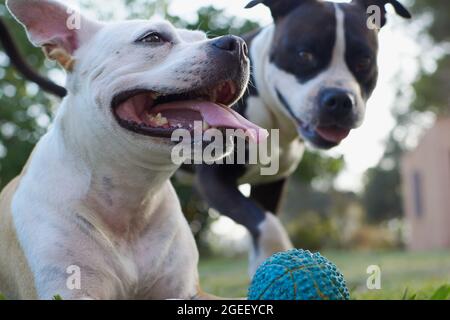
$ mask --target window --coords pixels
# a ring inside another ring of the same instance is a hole
[[[422,178],[419,172],[415,171],[413,175],[413,190],[414,204],[415,216],[419,218],[423,216],[423,209],[422,188]]]

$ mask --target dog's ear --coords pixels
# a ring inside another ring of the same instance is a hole
[[[382,27],[386,24],[387,20],[386,15],[386,10],[385,6],[388,4],[391,4],[398,15],[404,18],[409,19],[412,17],[410,12],[397,0],[352,0],[352,2],[357,4],[361,6],[366,10],[372,6],[378,6],[380,10],[381,16],[380,26],[377,27]]]
[[[317,1],[315,0],[253,0],[247,4],[246,8],[251,8],[259,4],[263,4],[270,8],[273,17],[275,21],[280,18],[287,14],[302,3],[309,1]]]
[[[59,2],[52,0],[7,0],[7,6],[12,14],[25,28],[31,42],[36,46],[42,47],[46,55],[51,59],[58,61],[66,70],[71,71],[75,62],[73,56],[75,51],[81,47],[94,34],[100,29],[100,23],[88,20],[77,12]]]

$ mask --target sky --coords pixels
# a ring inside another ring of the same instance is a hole
[[[379,71],[380,75],[377,87],[368,103],[365,121],[361,128],[353,131],[350,136],[338,147],[326,153],[332,156],[344,156],[346,167],[335,183],[338,190],[361,191],[363,182],[363,176],[367,169],[377,165],[383,154],[387,137],[396,124],[391,112],[394,105],[398,86],[406,84],[406,96],[411,95],[407,87],[413,81],[417,74],[418,68],[417,58],[425,53],[421,48],[421,44],[417,42],[418,26],[404,20],[393,13],[392,9],[388,8],[388,23],[380,33]],[[272,22],[269,10],[264,6],[260,5],[250,9],[243,9],[249,0],[172,0],[169,9],[171,14],[178,15],[188,20],[195,19],[195,13],[200,7],[212,5],[218,8],[224,8],[229,16],[237,16],[257,21],[264,26]],[[103,3],[110,8],[114,2],[107,0],[96,0],[96,7],[100,9]],[[120,18],[120,12],[126,12],[122,6],[117,11]],[[335,0],[335,2],[350,2],[346,0]],[[402,0],[406,4],[408,0]]]

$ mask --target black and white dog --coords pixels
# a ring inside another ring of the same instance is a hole
[[[280,129],[280,143],[271,156],[279,157],[280,167],[278,174],[270,176],[261,176],[258,165],[202,165],[196,169],[199,189],[210,206],[247,228],[253,237],[253,248],[250,254],[250,274],[254,273],[258,265],[273,253],[291,248],[291,243],[284,229],[275,215],[279,208],[280,200],[286,180],[296,169],[302,158],[305,141],[318,148],[329,149],[338,145],[354,129],[361,125],[364,117],[366,103],[376,86],[378,73],[377,64],[378,41],[377,36],[379,30],[386,22],[385,4],[391,4],[400,16],[410,18],[409,12],[396,0],[354,0],[350,3],[335,3],[317,0],[252,0],[247,7],[264,4],[270,8],[274,20],[273,24],[246,37],[253,67],[253,85],[247,95],[237,106],[238,111],[251,121],[267,129]],[[251,198],[247,198],[239,191],[238,186],[245,183],[252,184]],[[378,29],[369,23],[371,10],[378,15]]]

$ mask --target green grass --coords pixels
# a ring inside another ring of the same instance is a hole
[[[361,252],[325,251],[321,253],[335,263],[344,274],[353,299],[434,299],[438,300],[450,299],[450,251],[416,253],[404,252],[379,252],[373,253]],[[201,260],[200,267],[201,284],[204,290],[217,295],[227,297],[246,297],[249,281],[247,274],[247,262],[246,258],[236,259],[222,259]],[[369,265],[378,265],[381,269],[381,290],[367,290],[366,281],[369,275],[365,273]]]
[[[336,264],[344,275],[351,293],[352,299],[362,300],[369,299],[378,299],[382,300],[391,299],[397,300],[424,299],[439,300],[450,299],[450,251],[416,253],[400,252],[378,252],[374,253],[360,252],[326,251],[321,253]],[[200,274],[202,288],[207,292],[224,297],[245,297],[250,280],[247,275],[247,258],[234,259],[219,258],[200,261]],[[366,285],[367,276],[366,271],[369,265],[378,265],[381,269],[381,290],[367,290]],[[60,296],[55,296],[53,300],[60,300]],[[0,301],[6,298],[0,294]]]

